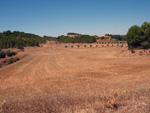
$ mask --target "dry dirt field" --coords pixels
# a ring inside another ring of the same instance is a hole
[[[26,57],[19,61],[10,65],[0,68],[0,112],[9,113],[149,113],[150,111],[150,56],[118,56],[119,52],[127,49],[127,47],[91,47],[93,48],[88,47],[70,48],[72,47],[64,48],[65,44],[58,44],[48,43],[40,47],[29,47],[25,48]]]

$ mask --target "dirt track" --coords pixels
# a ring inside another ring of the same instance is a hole
[[[150,103],[148,99],[150,94],[150,75],[149,77],[150,69],[150,56],[123,57],[116,57],[118,53],[123,50],[127,50],[127,48],[113,47],[95,48],[97,47],[89,48],[91,47],[83,48],[85,47],[75,48],[64,48],[65,44],[47,44],[42,47],[29,47],[24,50],[28,55],[20,61],[0,69],[0,104],[6,99],[6,103],[2,105],[2,110],[7,113],[38,112],[80,112],[84,113],[89,112],[131,112],[148,112]],[[109,97],[111,97],[115,94],[119,95],[116,97],[112,97],[117,100],[117,109],[111,109],[106,105]]]

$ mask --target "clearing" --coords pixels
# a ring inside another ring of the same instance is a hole
[[[27,47],[24,52],[28,55],[21,60],[17,62],[7,66],[0,68],[0,112],[11,113],[38,113],[36,112],[45,113],[72,113],[102,113],[117,112],[124,113],[124,112],[131,113],[135,113],[140,112],[144,113],[150,112],[150,56],[118,56],[119,52],[127,50],[127,47],[91,47],[93,48],[87,47],[71,48],[71,43],[68,48],[64,48],[66,44],[60,44],[48,43],[40,47]]]

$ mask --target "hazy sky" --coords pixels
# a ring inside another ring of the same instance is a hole
[[[95,35],[99,35],[97,36],[103,35],[107,33],[112,34],[126,34],[129,28],[133,25],[141,25],[145,21],[150,22],[150,0],[0,0],[0,33],[6,30],[17,31],[24,31],[24,32],[37,34],[41,36],[45,35],[52,36],[66,35],[69,32],[74,32],[84,34]]]

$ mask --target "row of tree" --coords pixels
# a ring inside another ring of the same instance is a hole
[[[42,43],[46,42],[46,38],[45,40],[44,38],[37,35],[32,34],[28,33],[21,32],[17,31],[12,32],[10,31],[6,31],[2,33],[0,33],[0,49],[9,48],[17,48],[22,49],[26,46],[39,46],[40,43]]]
[[[73,38],[66,36],[59,36],[57,39],[58,42],[67,43],[91,43],[96,42],[96,40],[95,36],[84,35],[80,35],[78,36],[77,36]]]
[[[109,34],[105,34],[105,36],[109,36],[113,39],[115,39],[119,41],[124,41],[126,39],[126,35],[115,35]]]
[[[128,44],[129,49],[146,49],[150,48],[150,22],[148,23],[149,22],[145,22],[140,26],[135,25],[130,28],[127,34],[126,40]]]

